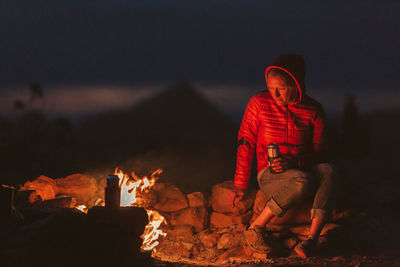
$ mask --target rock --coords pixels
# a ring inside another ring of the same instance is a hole
[[[205,247],[200,244],[195,244],[192,249],[191,251],[193,256],[198,259],[199,258],[203,259],[209,262],[214,262],[218,256],[218,250],[211,248],[209,248]]]
[[[223,228],[231,226],[233,223],[232,219],[233,215],[234,214],[226,214],[218,212],[212,212],[210,216],[210,227],[213,228]]]
[[[207,207],[207,201],[203,193],[199,192],[192,192],[194,193],[187,194],[187,198],[189,203],[189,207]]]
[[[253,257],[260,259],[264,259],[263,260],[267,259],[268,254],[267,253],[253,252]]]
[[[74,208],[76,205],[76,200],[72,197],[60,197],[62,198],[57,198],[44,201],[40,203],[40,207],[53,208]]]
[[[225,213],[233,213],[237,215],[244,213],[252,207],[254,202],[255,196],[255,192],[249,192],[246,197],[239,201],[238,199],[235,200],[234,207],[232,207],[232,203],[230,201],[234,188],[233,181],[229,180],[222,183],[214,185],[212,188],[212,195],[211,199],[212,209],[215,211]]]
[[[255,199],[253,208],[254,212],[254,213],[258,214],[262,212],[262,211],[265,207],[265,205],[267,201],[267,199],[265,195],[262,190],[258,190],[256,194],[256,198]]]
[[[157,258],[162,261],[169,261],[173,260],[174,261],[178,261],[183,258],[190,258],[191,254],[190,250],[189,250],[185,248],[180,244],[167,242],[166,238],[160,245],[156,247],[155,253],[154,253],[156,257]]]
[[[155,206],[156,205],[158,201],[158,197],[157,192],[156,192],[151,189],[147,190],[145,190],[139,194],[137,194],[141,199],[140,198],[141,203],[140,206],[147,209],[147,208],[151,208]]]
[[[239,264],[243,262],[248,262],[252,260],[253,259],[252,257],[253,251],[249,248],[246,246],[241,246],[232,251],[232,252],[229,256],[229,262],[236,263],[234,264]]]
[[[58,186],[57,186],[55,181],[51,178],[41,175],[36,180],[32,181],[27,181],[21,189],[21,191],[28,190],[34,190],[36,195],[40,196],[41,199],[44,200],[54,199],[55,197],[59,192]],[[30,202],[38,198],[35,197],[31,197]]]
[[[167,238],[171,239],[180,240],[190,240],[193,236],[193,227],[188,225],[182,225],[178,226],[161,229],[167,233]]]
[[[186,250],[190,250],[189,251],[193,248],[194,244],[189,242],[181,242],[182,247],[186,249]]]
[[[202,207],[195,207],[191,208],[187,208],[183,210],[175,212],[171,214],[170,222],[169,223],[174,226],[186,225],[193,226],[196,232],[199,232],[205,228],[206,228],[207,222],[207,212],[206,208]]]
[[[239,245],[240,243],[240,238],[236,235],[231,234],[233,233],[225,233],[219,238],[217,244],[217,248],[221,250],[222,249],[226,249],[235,247]]]
[[[205,250],[205,246],[204,248],[203,246],[199,244],[195,244],[192,249],[191,252],[194,257],[201,257]]]
[[[225,181],[225,182],[218,184],[212,186],[212,194],[211,199],[212,209],[215,211],[220,212],[233,213],[234,211],[234,207],[232,207],[232,203],[229,202],[229,199],[233,193],[234,187],[232,181]]]
[[[238,254],[235,252],[239,250],[239,248],[231,248],[229,249],[223,253],[218,257],[218,262],[220,263],[224,263],[226,261],[232,256]]]
[[[248,211],[247,213],[240,215],[235,215],[231,213],[226,213],[212,212],[210,218],[210,226],[213,228],[221,228],[228,227],[235,224],[247,224],[250,220],[252,216],[252,212]]]
[[[247,225],[242,224],[238,224],[233,226],[233,231],[236,232],[242,233],[242,232],[246,230]]]
[[[77,199],[77,202],[87,203],[95,198],[98,188],[96,179],[90,176],[83,174],[76,174],[70,175],[64,178],[55,179],[56,184],[59,189],[59,193],[71,196]]]
[[[236,199],[234,204],[235,206],[234,214],[239,215],[245,214],[248,211],[252,209],[256,195],[256,191],[252,190],[254,191],[249,191],[242,200],[238,201],[240,200]]]
[[[232,222],[235,224],[239,224],[244,225],[248,224],[253,214],[251,210],[250,210],[244,214],[240,215],[239,215],[232,217]]]
[[[152,207],[157,210],[167,212],[173,212],[178,211],[184,209],[188,207],[188,203],[185,194],[183,194],[181,190],[175,186],[170,184],[162,183],[156,183],[152,189],[157,194],[157,198],[158,202]]]
[[[218,239],[218,233],[214,231],[206,230],[199,232],[198,235],[200,242],[206,247],[210,248],[214,247],[217,243]]]

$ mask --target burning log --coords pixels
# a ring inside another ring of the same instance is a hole
[[[36,194],[40,196],[41,200],[45,200],[54,199],[55,197],[59,192],[58,188],[55,181],[51,178],[41,175],[35,180],[26,182],[23,187],[21,187],[20,191],[31,190],[33,190]],[[34,197],[29,198],[34,200]]]
[[[92,207],[91,201],[97,199],[96,196],[98,189],[98,187],[96,179],[90,176],[83,174],[76,174],[70,175],[64,178],[58,178],[54,180],[56,184],[58,193],[56,194],[61,194],[71,196],[75,198],[79,203],[91,204]]]
[[[122,230],[133,234],[134,235],[139,237],[143,232],[146,226],[149,222],[147,213],[145,209],[137,207],[121,207],[116,209],[112,209],[104,207],[94,207],[88,210],[87,215],[89,219],[101,225],[108,225],[116,227]]]
[[[60,197],[62,198],[57,198],[40,202],[39,203],[37,206],[45,208],[74,208],[76,205],[76,200],[72,197]]]
[[[81,203],[91,203],[97,193],[98,189],[96,180],[92,177],[81,174],[75,174],[63,178],[53,179],[42,175],[33,181],[26,182],[20,189],[17,197],[18,199],[18,203],[22,205],[35,204],[42,205],[41,201],[51,200],[62,197],[72,197]],[[53,203],[60,203],[61,204],[62,200],[57,200]],[[58,208],[61,205],[55,204]],[[67,205],[63,207],[68,207],[71,205]],[[52,206],[53,204],[48,204]]]

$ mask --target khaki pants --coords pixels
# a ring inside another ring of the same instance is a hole
[[[272,174],[268,168],[260,171],[257,178],[260,188],[265,194],[268,200],[266,204],[277,217],[282,217],[291,206],[309,196],[314,195],[313,206],[311,213],[311,219],[318,217],[322,218],[326,221],[330,219],[332,207],[332,197],[336,180],[337,171],[335,165],[328,163],[321,163],[316,165],[308,172],[296,169],[290,169],[282,173]]]

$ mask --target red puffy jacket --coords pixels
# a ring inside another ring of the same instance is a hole
[[[295,64],[290,61],[287,62],[278,60],[275,64],[267,68],[265,72],[267,80],[267,72],[272,68],[279,68],[289,74],[296,82],[299,92],[297,101],[291,103],[286,106],[278,106],[275,102],[268,90],[259,92],[251,98],[247,106],[238,135],[239,144],[237,154],[237,158],[236,171],[234,179],[234,184],[237,188],[246,189],[249,180],[254,151],[256,149],[257,163],[257,167],[258,171],[268,167],[267,148],[269,143],[277,143],[282,155],[288,158],[291,162],[295,162],[298,168],[306,168],[320,162],[324,162],[326,158],[327,144],[325,134],[325,114],[321,105],[316,101],[304,93],[304,77],[305,71]]]

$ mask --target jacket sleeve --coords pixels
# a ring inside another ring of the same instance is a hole
[[[328,162],[328,144],[326,126],[326,120],[325,113],[322,107],[319,107],[318,111],[314,119],[313,124],[313,140],[312,138],[313,146],[313,152],[300,156],[298,163],[299,167],[307,169],[311,168],[313,165],[324,162]]]
[[[248,185],[248,181],[250,177],[251,168],[252,164],[253,156],[256,144],[259,125],[259,118],[258,114],[259,108],[259,104],[256,95],[251,98],[246,108],[242,121],[238,135],[238,144],[237,155],[236,170],[234,178],[234,184],[236,188],[243,189],[247,189]]]

